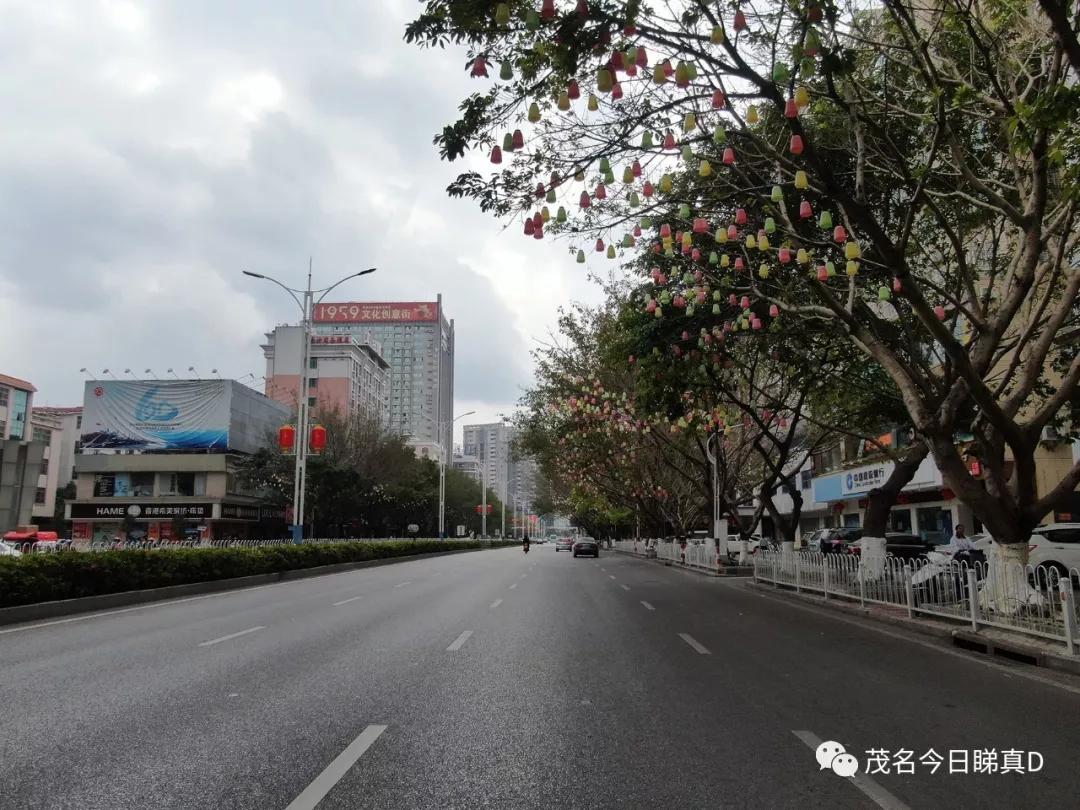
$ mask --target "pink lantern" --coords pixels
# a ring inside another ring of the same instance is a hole
[[[538,240],[543,238],[543,229],[542,225],[535,226],[534,229],[533,237]]]
[[[779,307],[775,304],[771,304],[769,310],[769,317],[775,318],[779,316]]]
[[[734,263],[734,267],[736,271],[741,271],[745,270],[745,264],[742,257],[737,257]]]
[[[778,259],[781,264],[788,264],[791,260],[791,256],[790,249],[786,247],[781,247],[778,252]]]
[[[944,306],[940,305],[934,306],[934,312],[937,318],[942,321],[946,319],[946,312]]]
[[[701,258],[700,250],[697,248],[693,248],[691,252],[691,257],[693,262],[699,262]]]
[[[657,283],[662,286],[667,284],[668,280],[667,275],[661,272],[658,279]]]
[[[892,288],[893,292],[898,293],[902,292],[902,284],[899,278],[894,277],[892,281]]]
[[[712,107],[715,109],[720,109],[724,107],[726,103],[725,94],[719,89],[714,91],[712,98]]]
[[[543,227],[543,218],[541,212],[536,212],[533,216],[533,221],[534,227],[539,228]]]
[[[794,155],[801,155],[804,150],[804,146],[803,141],[800,135],[793,134],[790,139],[789,151]]]
[[[583,190],[581,194],[580,201],[580,206],[582,209],[589,208],[591,204],[591,201],[588,192]]]
[[[745,225],[748,220],[748,216],[746,210],[743,208],[737,208],[735,216],[735,220],[736,224],[741,225]]]
[[[502,152],[499,146],[495,145],[492,150],[490,160],[492,164],[501,164],[502,160]]]
[[[671,227],[669,223],[662,223],[660,230],[660,236],[663,238],[669,238],[672,234]]]
[[[655,299],[650,299],[647,304],[646,309],[647,313],[652,314],[654,313],[657,307],[657,303]]]
[[[650,275],[655,282],[658,279],[661,273],[660,269],[654,266],[650,271]]]
[[[762,321],[758,318],[755,317],[751,319],[751,326],[754,331],[762,329]]]
[[[633,230],[632,234],[636,237],[640,237],[642,234],[642,230],[640,226],[641,225],[636,225]]]
[[[650,181],[645,181],[642,191],[643,195],[647,198],[651,198],[654,193],[654,188]]]
[[[614,100],[620,100],[623,96],[623,92],[621,88],[621,83],[615,82],[612,87],[611,91],[611,95]]]
[[[665,77],[670,78],[675,72],[675,68],[671,64],[670,59],[665,59],[662,65],[662,69]]]
[[[733,224],[728,226],[727,233],[727,238],[732,241],[737,240],[739,235],[737,226]]]
[[[693,233],[702,234],[709,232],[708,221],[704,218],[699,217],[694,219],[693,224]]]
[[[632,165],[631,170],[632,176],[639,179],[642,173],[642,169],[639,161],[635,160]]]
[[[672,302],[674,306],[681,309],[686,307],[686,302],[685,298],[681,295],[676,295]]]
[[[828,273],[827,269],[824,265],[820,265],[817,270],[817,277],[818,281],[823,282],[827,281],[828,277]]]
[[[537,187],[534,193],[536,198],[539,199],[545,197],[546,191],[543,183],[538,183]]]
[[[604,251],[605,247],[604,242],[602,238],[598,238],[596,242],[595,249],[598,253]]]
[[[786,100],[784,114],[788,119],[793,119],[798,117],[798,107],[793,97]]]
[[[833,230],[833,238],[836,243],[843,243],[846,239],[846,232],[844,226],[837,224]]]
[[[648,57],[645,48],[639,45],[637,48],[635,62],[636,66],[643,68],[648,66]]]
[[[576,79],[571,79],[568,84],[567,93],[568,97],[572,100],[576,100],[580,98],[580,89]]]
[[[473,77],[488,77],[487,64],[485,58],[482,56],[478,56],[474,61],[472,66],[471,75]]]
[[[808,200],[801,200],[799,211],[800,218],[806,219],[812,217],[813,213],[811,205]]]
[[[749,309],[750,305],[750,301],[749,297],[744,295],[740,300],[740,307],[745,310]]]
[[[666,135],[663,144],[663,149],[668,150],[675,150],[677,146],[673,133],[673,132],[669,130]]]
[[[527,237],[533,235],[535,228],[532,218],[526,218],[524,225],[524,233]]]
[[[725,147],[723,154],[722,162],[726,165],[733,165],[735,162],[735,153],[732,147]]]
[[[545,20],[550,20],[554,18],[556,14],[554,3],[554,0],[543,0],[541,12],[541,17]]]
[[[746,30],[748,26],[745,15],[741,10],[737,10],[734,17],[734,29],[736,32]]]

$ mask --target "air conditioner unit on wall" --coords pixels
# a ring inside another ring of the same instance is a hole
[[[1043,428],[1040,438],[1041,441],[1050,442],[1060,441],[1062,437],[1056,428],[1052,425],[1048,425]]]

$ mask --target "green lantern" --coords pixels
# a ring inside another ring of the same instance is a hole
[[[599,164],[599,171],[603,173],[609,172],[611,169],[610,160],[606,157],[601,157]]]
[[[774,218],[770,216],[765,219],[764,226],[765,231],[770,234],[775,232],[776,228],[775,222]]]
[[[878,288],[878,296],[879,300],[884,301],[889,301],[891,297],[891,292],[888,286],[883,285]]]
[[[527,120],[531,123],[536,123],[540,121],[540,110],[537,102],[532,102],[528,111]]]
[[[823,210],[819,217],[819,227],[823,229],[829,229],[833,228],[833,221],[830,210]]]
[[[503,141],[502,150],[505,152],[513,152],[513,138],[511,133],[505,133]]]
[[[650,149],[654,147],[652,134],[649,130],[642,133],[641,144],[641,148],[646,149]]]
[[[710,265],[717,265],[719,262],[719,257],[717,251],[710,252],[708,261]]]
[[[690,206],[686,203],[682,203],[679,209],[679,218],[686,220],[690,219],[691,215],[691,211]]]
[[[689,145],[683,145],[681,154],[683,161],[689,162],[693,160],[693,151]]]
[[[771,193],[771,197],[772,201],[778,203],[783,201],[783,193],[782,189],[780,185],[773,185]]]
[[[642,218],[640,222],[640,226],[643,230],[647,230],[652,228],[652,223],[651,218],[646,216]]]
[[[788,81],[789,75],[788,67],[782,63],[777,63],[774,67],[772,73],[773,82],[784,83]]]
[[[579,249],[576,259],[577,263],[585,263],[586,259],[584,250]]]
[[[567,220],[567,213],[565,207],[559,206],[556,216],[556,221],[559,223],[565,223]]]
[[[632,168],[629,165],[624,168],[624,172],[622,178],[622,182],[625,184],[632,184],[635,178],[634,177]]]
[[[607,249],[607,253],[606,254],[608,259],[612,259],[616,258],[616,251],[614,245],[609,245]]]
[[[530,31],[536,31],[540,26],[540,18],[538,12],[534,9],[531,8],[527,10],[525,20],[526,29]]]
[[[610,185],[614,184],[615,180],[614,173],[610,169],[603,174],[605,184]]]
[[[717,125],[715,129],[714,128],[713,139],[714,143],[718,144],[722,144],[726,142],[727,137],[725,128],[721,125]]]
[[[502,62],[500,68],[500,79],[507,82],[513,78],[513,71],[510,62]]]
[[[611,71],[606,68],[600,68],[597,73],[597,90],[603,93],[608,93],[612,90],[614,82]]]
[[[832,261],[827,261],[825,267],[826,267],[827,275],[830,279],[836,275],[836,270],[835,266]]]
[[[680,61],[677,66],[675,73],[676,83],[680,85],[684,85],[690,81],[690,75],[687,63]]]
[[[630,194],[629,203],[631,207],[636,207],[640,206],[640,200],[638,192],[635,191]]]
[[[724,43],[724,35],[723,28],[717,25],[712,28],[710,40],[713,44],[718,45]]]
[[[622,243],[622,247],[627,248],[631,248],[635,245],[634,239],[632,235],[628,233],[624,237]]]

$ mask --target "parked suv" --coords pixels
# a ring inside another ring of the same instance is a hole
[[[1064,574],[1069,568],[1080,572],[1080,523],[1056,523],[1034,528],[1029,543],[1029,564],[1033,566],[1041,565],[1059,574]],[[975,541],[975,546],[986,553],[988,559],[991,554],[992,538],[987,533]]]
[[[822,553],[842,553],[846,552],[850,544],[860,539],[862,535],[862,528],[827,528],[820,531],[817,536],[818,548]]]

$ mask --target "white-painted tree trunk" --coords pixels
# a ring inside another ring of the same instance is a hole
[[[738,560],[739,565],[745,565],[749,564],[749,541],[745,538],[740,538],[740,548]]]
[[[884,577],[886,554],[886,539],[882,537],[865,537],[860,538],[860,571],[864,580],[879,580]]]
[[[995,540],[992,544],[988,562],[987,573],[979,592],[979,605],[982,610],[1005,615],[1014,615],[1027,606],[1038,606],[1044,603],[1045,597],[1029,583],[1027,569],[1029,553],[1028,543],[1000,543]]]

